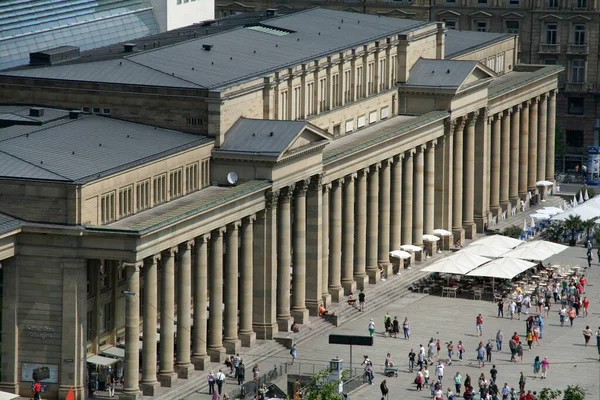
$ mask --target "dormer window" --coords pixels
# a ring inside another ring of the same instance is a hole
[[[475,22],[475,30],[479,32],[487,32],[488,30],[488,22],[484,20],[479,20]]]

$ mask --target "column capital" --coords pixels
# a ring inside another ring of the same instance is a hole
[[[144,264],[149,265],[153,265],[158,263],[161,259],[161,255],[160,253],[152,256],[146,257],[144,260]]]
[[[292,198],[294,195],[296,184],[290,184],[290,185],[286,187],[281,189],[280,195],[279,199],[281,203],[288,202],[290,202]]]
[[[505,118],[510,117],[513,112],[513,109],[507,109],[502,112],[502,117]]]
[[[521,103],[523,108],[527,108],[531,105],[531,101],[529,100],[527,100]]]
[[[170,257],[176,256],[174,255],[178,253],[178,248],[176,247],[172,247],[168,249],[162,251],[162,253],[166,254],[168,256],[172,256]]]
[[[551,96],[550,92],[546,92],[541,95],[540,96],[541,101],[547,101],[550,97]]]
[[[474,126],[476,124],[478,117],[479,119],[479,114],[478,112],[474,112],[470,114],[468,114],[470,115],[464,118],[468,118],[466,124],[470,127]]]
[[[253,215],[248,216],[244,218],[243,217],[243,222],[247,224],[252,225],[256,219],[256,214],[251,214]]]
[[[540,96],[535,96],[537,97],[533,97],[530,101],[532,105],[536,105],[540,100]]]
[[[237,220],[232,222],[227,225],[227,230],[228,232],[233,231],[237,231],[241,225],[241,220]]]
[[[427,146],[428,150],[434,150],[438,143],[438,139],[433,139],[427,143]]]
[[[266,207],[268,208],[272,208],[276,207],[278,203],[278,199],[280,195],[280,191],[278,190],[268,190],[265,195],[266,201]]]
[[[373,164],[367,168],[371,171],[376,172],[381,168],[381,162],[380,162]]]
[[[332,186],[335,185],[336,185],[337,189],[338,188],[344,187],[343,186],[345,179],[346,178],[341,178],[337,179],[332,182]]]
[[[125,269],[133,269],[134,272],[138,272],[141,270],[143,263],[143,261],[138,261],[133,263],[127,262],[123,262],[122,264]]]
[[[204,244],[208,243],[211,237],[211,233],[206,233],[208,234],[203,234],[197,237],[196,236],[196,240],[198,240],[202,242]]]
[[[355,172],[345,176],[345,182],[349,183],[353,183],[357,177],[359,175]]]
[[[489,107],[485,107],[480,110],[480,119],[481,117],[484,121],[485,120],[489,117],[490,113],[490,111]]]
[[[226,227],[221,227],[211,231],[214,233],[212,234],[211,235],[211,239],[216,239],[223,236],[224,235],[226,231]]]
[[[358,178],[363,178],[368,176],[370,168],[364,168],[362,169],[361,169],[357,172]]]
[[[190,240],[179,244],[179,248],[181,248],[187,250],[191,250],[191,249],[194,245],[194,240]]]
[[[410,158],[414,156],[416,152],[416,149],[414,148],[412,148],[408,150],[404,153],[405,158]]]
[[[551,97],[553,97],[557,96],[557,95],[559,91],[558,89],[554,89],[549,92],[549,93]]]
[[[399,154],[393,157],[395,163],[396,162],[402,162],[403,158],[404,160],[405,155],[406,154],[403,153]]]
[[[425,152],[427,148],[427,144],[423,144],[416,147],[416,153],[425,153]]]
[[[332,188],[332,184],[331,182],[326,184],[325,184],[322,186],[323,190],[324,193],[328,193],[331,189]]]
[[[382,161],[382,166],[389,167],[393,164],[394,160],[393,157]]]
[[[305,197],[307,192],[308,191],[311,180],[312,179],[308,178],[303,180],[296,183],[295,186],[295,195],[299,197]]]
[[[513,107],[513,112],[517,113],[521,112],[522,108],[522,104],[518,104]]]
[[[323,173],[316,175],[312,176],[311,180],[310,181],[310,188],[314,190],[320,190],[323,184],[324,174],[325,173]]]
[[[444,121],[445,130],[444,134],[450,136],[453,134],[456,124],[456,120],[452,120],[449,118]]]
[[[457,118],[455,126],[455,131],[461,131],[465,128],[467,121],[467,117],[463,116],[464,117]]]

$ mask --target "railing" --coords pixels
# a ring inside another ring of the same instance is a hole
[[[556,43],[558,44],[540,44],[539,51],[541,53],[549,53],[556,54],[560,52],[560,44]]]
[[[568,46],[567,52],[570,54],[586,55],[589,54],[589,45],[587,44],[573,44],[569,43]]]
[[[565,85],[565,91],[576,92],[587,92],[588,90],[588,84],[584,82],[575,82],[577,83],[571,82],[566,82]]]
[[[287,372],[288,376],[301,375],[316,375],[322,371],[329,368],[329,364],[294,363],[295,364],[287,365]],[[362,367],[355,367],[351,369],[344,367],[344,371],[349,371],[349,376],[361,375],[361,377],[364,370]]]
[[[355,376],[354,376],[345,382],[343,382],[343,392],[345,393],[349,393],[354,390],[355,390],[364,384],[365,384],[362,374],[362,373]]]
[[[252,370],[253,366],[246,369],[245,376],[249,381],[243,385],[230,390],[228,394],[231,399],[242,398],[251,392],[257,393],[256,392],[260,387],[267,386],[277,379],[288,374],[288,363],[283,363],[278,365],[274,365],[274,368],[266,371],[261,371],[261,375],[258,380],[250,380],[253,376]]]

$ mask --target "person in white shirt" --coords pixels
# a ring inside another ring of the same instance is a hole
[[[438,378],[438,379],[441,383],[444,373],[445,365],[441,362],[443,361],[438,361],[438,365],[436,367],[436,374]]]
[[[216,375],[216,381],[218,389],[218,393],[221,394],[222,394],[222,389],[225,378],[225,374],[223,373],[221,369],[220,369],[218,373]]]
[[[516,308],[516,302],[515,304],[514,300],[511,300],[509,304],[509,311],[511,319],[511,321],[514,317],[514,315]]]

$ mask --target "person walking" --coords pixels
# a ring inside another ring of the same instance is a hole
[[[490,371],[491,383],[494,384],[495,384],[498,372],[495,365],[493,365]]]
[[[242,385],[244,384],[245,376],[245,366],[242,359],[240,359],[239,363],[236,369],[236,373],[238,381],[238,385]]]
[[[422,369],[424,365],[428,365],[426,363],[425,356],[425,352],[424,348],[422,344],[420,344],[419,352],[417,356],[417,363],[420,370]]]
[[[527,333],[526,338],[529,349],[527,350],[531,351],[534,337],[533,331],[531,330],[530,329]]]
[[[496,351],[499,352],[502,350],[502,344],[504,337],[504,336],[501,330],[499,329],[496,335]]]
[[[510,318],[512,320],[513,320],[515,311],[516,309],[516,302],[515,304],[514,300],[511,300],[508,307]]]
[[[483,334],[483,317],[481,313],[476,317],[476,332],[478,336],[482,336]]]
[[[583,317],[587,317],[588,315],[588,310],[590,302],[588,298],[587,297],[583,297],[585,298],[582,300],[583,313]]]
[[[397,316],[395,316],[393,321],[393,325],[392,330],[394,334],[394,338],[397,338],[397,336],[399,332],[399,322]]]
[[[541,365],[541,361],[539,356],[536,356],[534,361],[533,366],[534,378],[538,377],[540,371]]]
[[[502,299],[500,299],[497,304],[498,310],[497,314],[497,318],[503,317],[504,305],[504,300]]]
[[[459,360],[460,361],[462,362],[463,358],[464,347],[461,340],[460,342],[459,340],[458,346],[457,344],[457,349]]]
[[[477,351],[477,359],[479,366],[479,368],[481,368],[485,366],[484,359],[485,353],[485,349],[483,343],[484,342],[480,342]]]
[[[541,375],[541,379],[546,379],[547,377],[547,371],[549,367],[549,362],[547,358],[545,356],[541,363],[541,371],[542,371]]]
[[[523,372],[520,373],[519,382],[519,390],[522,394],[523,393],[525,392],[526,378]]]
[[[295,361],[297,356],[297,348],[295,343],[290,350],[290,354],[292,358],[291,364],[294,364]]]
[[[511,390],[507,383],[505,383],[501,391],[502,396],[502,400],[508,400]]]
[[[112,373],[108,374],[109,378],[108,384],[109,382],[108,389],[108,393],[109,397],[115,397],[116,379],[114,374]]]
[[[448,365],[451,365],[452,363],[452,359],[454,351],[454,346],[452,341],[450,341],[447,346],[448,361]]]
[[[409,361],[408,362],[409,372],[412,373],[413,373],[415,362],[416,354],[412,348],[411,348],[409,353],[408,356]]]
[[[380,388],[382,396],[381,399],[383,400],[388,398],[389,391],[386,380],[383,380],[381,384],[380,383]]]
[[[491,340],[489,340],[485,347],[486,353],[486,361],[490,363],[492,362],[492,356],[493,346]]]
[[[258,382],[260,374],[260,369],[259,364],[255,364],[255,365],[252,370],[253,374],[253,380]]]
[[[422,372],[420,371],[418,371],[414,382],[416,385],[416,391],[422,391],[422,387],[424,382],[424,377]]]
[[[408,317],[405,317],[405,319],[402,325],[403,326],[404,338],[408,340],[410,339],[410,323]]]
[[[573,323],[575,318],[576,318],[576,312],[574,308],[572,307],[571,306],[568,312],[570,323],[571,328],[573,327]]]
[[[459,372],[456,372],[455,376],[454,377],[455,391],[457,396],[460,395],[461,391],[462,381],[462,377]]]
[[[438,365],[436,367],[436,373],[438,380],[438,381],[442,382],[443,377],[445,368],[444,363],[443,365],[442,361],[438,361]]]
[[[358,296],[359,300],[359,310],[360,312],[364,311],[365,302],[366,296],[363,290],[361,290]]]
[[[597,332],[596,331],[597,346],[599,357],[599,362],[600,360],[600,327],[599,325]]]
[[[368,324],[368,330],[371,337],[374,336],[375,330],[375,324],[373,320],[374,319],[370,319],[369,323]]]
[[[590,329],[589,325],[583,330],[583,334],[586,348],[588,346],[591,338],[593,334],[592,330]]]
[[[220,368],[215,377],[216,382],[218,391],[218,394],[221,395],[222,393],[222,388],[226,377],[225,376],[225,375]]]
[[[40,382],[36,380],[32,386],[32,390],[34,394],[33,398],[35,399],[33,400],[41,400],[41,386]]]

